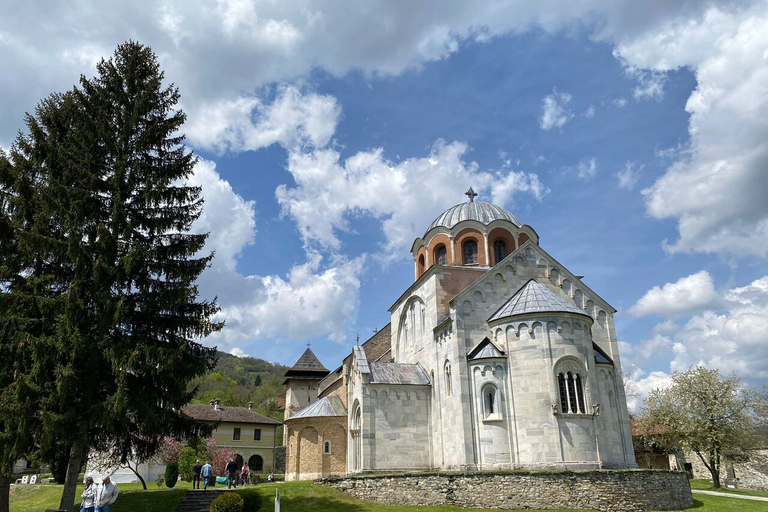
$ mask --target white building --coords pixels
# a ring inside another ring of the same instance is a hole
[[[474,191],[468,191],[469,200],[443,212],[412,245],[416,280],[390,307],[391,324],[349,355],[340,368],[318,381],[317,401],[340,399],[347,413],[341,416],[336,408],[310,406],[286,419],[287,478],[298,479],[342,473],[395,470],[636,467],[631,437],[613,316],[616,310],[540,247],[537,232],[497,205],[474,201]],[[342,424],[347,434],[346,445],[328,454],[323,432]],[[347,471],[326,471],[325,456],[337,458],[343,448]]]

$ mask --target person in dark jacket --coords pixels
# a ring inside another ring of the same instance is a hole
[[[239,477],[238,464],[234,459],[228,463],[226,467],[226,471],[228,475],[227,484],[229,490],[233,485],[236,489],[238,483]]]
[[[198,459],[192,469],[193,473],[193,479],[192,481],[193,485],[193,489],[200,489],[202,465]]]

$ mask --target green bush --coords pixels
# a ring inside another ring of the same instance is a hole
[[[196,462],[205,458],[206,457],[199,454],[193,448],[187,447],[183,447],[180,453],[178,462],[179,470],[183,480],[188,481],[192,481],[193,477],[193,473],[192,469]]]
[[[210,509],[211,512],[242,512],[243,510],[244,501],[243,497],[236,493],[232,492],[228,492],[215,499],[211,504]]]
[[[243,499],[243,512],[258,512],[261,507],[262,498],[257,489],[253,488],[247,488],[236,491]]]
[[[179,470],[177,464],[174,463],[166,465],[165,474],[164,478],[166,487],[171,488],[175,487],[178,480]]]

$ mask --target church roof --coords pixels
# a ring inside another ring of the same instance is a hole
[[[370,383],[375,384],[390,384],[413,385],[430,385],[429,377],[421,366],[417,364],[391,363],[374,363],[369,363],[371,376]]]
[[[604,364],[615,365],[611,359],[597,344],[593,342],[593,348],[595,360],[595,363],[600,364]]]
[[[510,222],[519,227],[522,226],[521,222],[512,214],[503,208],[499,206],[489,203],[480,201],[471,201],[458,204],[445,211],[441,214],[430,224],[425,233],[436,227],[444,227],[449,229],[461,222],[467,220],[473,220],[481,223],[487,225],[496,220],[505,220]]]
[[[486,336],[482,341],[475,346],[467,355],[468,360],[473,360],[495,358],[501,358],[505,357],[505,352],[501,350]]]
[[[307,348],[303,354],[291,368],[286,372],[284,376],[290,378],[299,378],[320,379],[326,376],[329,372],[320,362],[310,348]]]
[[[183,415],[198,421],[219,423],[224,422],[228,422],[258,424],[270,424],[279,425],[281,422],[271,419],[256,412],[243,407],[232,407],[222,406],[217,409],[210,405],[187,405],[182,408]]]
[[[508,317],[530,313],[561,312],[579,314],[584,316],[588,316],[585,312],[573,304],[559,297],[544,286],[532,279],[522,287],[498,310],[487,320],[490,322]]]
[[[331,417],[346,416],[347,412],[341,400],[336,396],[329,397],[325,397],[309,405],[291,417],[290,420],[301,418],[324,417]]]

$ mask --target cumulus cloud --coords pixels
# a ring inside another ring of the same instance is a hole
[[[711,275],[704,270],[688,276],[684,277],[673,283],[667,283],[661,287],[656,286],[651,289],[628,310],[631,315],[640,317],[653,314],[662,316],[673,317],[710,308],[716,307],[720,302],[720,298],[714,288],[714,284]]]
[[[251,151],[278,144],[288,148],[309,146],[320,147],[327,145],[337,126],[341,109],[333,96],[310,93],[302,94],[295,86],[282,86],[273,101],[265,102],[255,97],[243,97],[195,106],[196,114],[186,128],[189,140],[196,147],[215,151],[219,153]]]
[[[542,113],[540,119],[540,127],[544,130],[549,130],[553,128],[561,129],[564,125],[574,117],[573,112],[567,107],[571,100],[571,95],[567,93],[559,93],[555,88],[552,94],[545,96],[542,102]]]
[[[285,277],[277,275],[242,275],[237,268],[237,260],[245,247],[255,242],[255,203],[244,199],[232,190],[230,184],[219,176],[214,163],[200,159],[189,181],[190,185],[201,186],[205,204],[203,213],[193,226],[193,232],[210,232],[203,253],[215,251],[216,255],[211,266],[204,271],[198,281],[201,295],[208,298],[218,295],[221,310],[216,320],[226,320],[225,329],[206,338],[205,343],[229,349],[234,355],[244,355],[240,344],[267,338],[301,340],[322,336],[339,341],[343,340],[345,328],[355,319],[364,256],[350,261],[338,256],[327,264],[319,254],[309,253],[307,261],[294,265]],[[295,322],[295,311],[302,311],[302,322]]]
[[[638,166],[636,162],[627,162],[624,168],[616,173],[616,177],[618,181],[618,187],[621,189],[632,190],[638,181],[640,172],[643,168],[642,164]]]
[[[475,162],[466,162],[462,159],[469,148],[465,143],[437,141],[428,155],[395,162],[386,158],[382,148],[359,152],[343,161],[336,150],[328,148],[307,152],[292,152],[289,156],[288,170],[292,175],[297,186],[280,185],[277,190],[277,197],[285,213],[295,219],[304,242],[333,250],[339,250],[342,246],[336,232],[348,230],[350,217],[362,212],[381,220],[385,240],[382,253],[385,260],[402,256],[415,237],[423,235],[424,219],[432,219],[445,209],[446,198],[454,197],[457,204],[463,199],[463,193],[470,185],[483,196],[500,204],[509,204],[516,193],[525,192],[540,200],[548,191],[535,174],[512,170],[506,166],[497,172],[481,172]]]
[[[726,291],[715,302],[720,304],[718,312],[708,309],[696,313],[677,323],[666,321],[657,325],[651,338],[636,344],[620,342],[624,370],[638,396],[635,402],[638,406],[653,388],[666,387],[669,383],[669,373],[673,371],[684,371],[692,366],[699,365],[718,369],[723,373],[735,372],[751,385],[763,385],[768,377],[768,346],[765,342],[768,329],[768,276],[764,276],[743,287],[737,287]],[[642,368],[652,358],[663,358],[669,361],[669,372],[657,371],[647,374]]]

